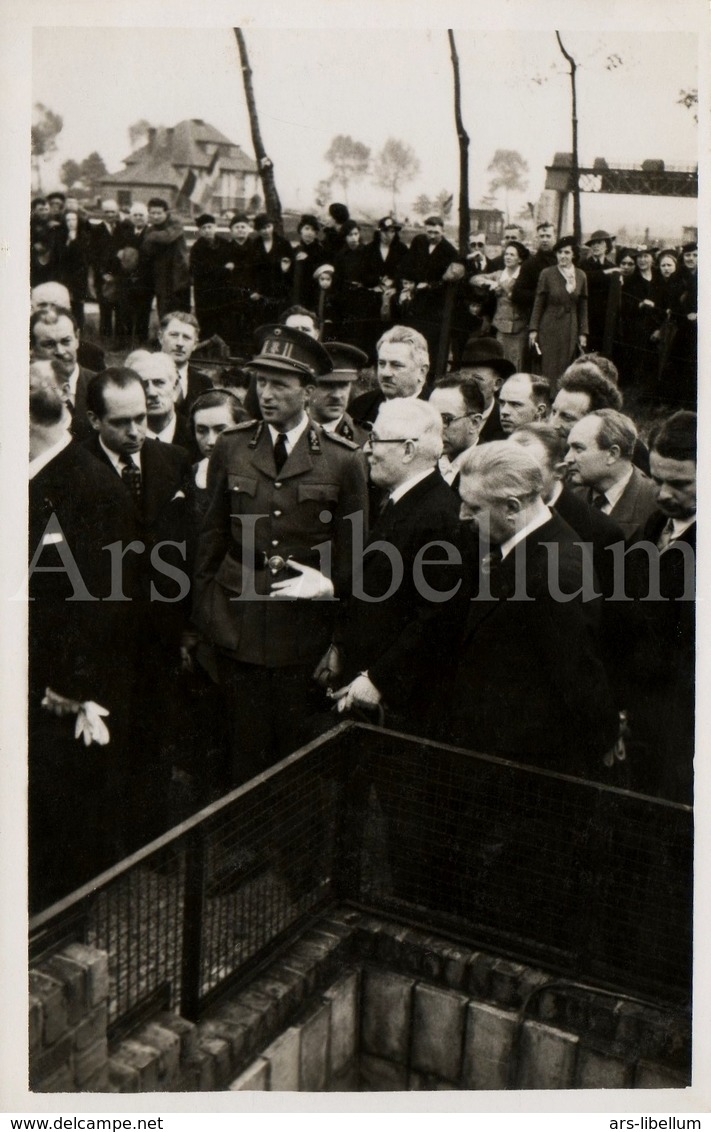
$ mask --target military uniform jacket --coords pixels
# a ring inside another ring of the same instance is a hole
[[[279,474],[276,470],[270,431],[264,422],[250,421],[222,434],[211,457],[208,475],[209,507],[198,543],[194,587],[194,621],[212,643],[240,661],[270,667],[316,663],[329,643],[337,602],[325,600],[286,600],[269,597],[271,581],[289,576],[287,572],[272,573],[275,559],[289,559],[318,568],[331,577],[338,599],[349,592],[352,563],[353,525],[347,517],[359,512],[367,521],[367,495],[365,459],[356,446],[311,424],[300,437]]]

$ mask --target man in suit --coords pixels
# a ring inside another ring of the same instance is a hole
[[[309,400],[309,414],[314,421],[327,431],[333,431],[361,447],[367,438],[368,431],[355,422],[347,410],[350,394],[362,368],[368,364],[367,355],[356,347],[345,343],[329,342],[324,345],[333,366],[332,371],[319,377]]]
[[[435,364],[439,349],[446,284],[445,271],[459,259],[458,251],[444,236],[444,224],[441,217],[432,215],[425,220],[425,233],[414,237],[407,254],[401,262],[400,271],[403,287],[400,299],[401,309],[404,303],[408,311],[403,320],[423,334],[427,342],[431,369]]]
[[[523,424],[546,420],[550,412],[551,400],[550,382],[544,377],[523,373],[515,373],[504,382],[499,393],[499,411],[502,430],[507,437],[518,427]]]
[[[634,692],[630,706],[630,731],[639,770],[636,789],[690,805],[693,799],[695,636],[696,469],[697,417],[693,412],[679,411],[663,422],[650,437],[650,467],[657,494],[657,510],[651,514],[632,543],[632,562],[648,630],[633,670]]]
[[[565,460],[568,471],[568,482],[587,489],[588,500],[593,507],[612,517],[628,540],[657,507],[656,492],[653,482],[631,462],[638,433],[634,422],[628,417],[614,409],[599,409],[584,416],[573,426],[567,438],[568,448]]]
[[[482,425],[478,443],[483,444],[495,440],[505,439],[506,435],[501,426],[499,406],[497,397],[503,381],[515,372],[515,367],[509,359],[505,358],[502,346],[495,338],[470,338],[464,349],[459,370],[463,378],[472,379],[478,384],[484,398],[484,408],[482,416]]]
[[[196,313],[205,339],[209,339],[216,334],[226,341],[230,329],[229,322],[232,295],[231,290],[231,281],[234,264],[232,257],[232,244],[218,234],[216,219],[212,214],[202,213],[196,220],[198,235],[190,250],[190,270],[193,286]]]
[[[127,368],[110,368],[92,378],[87,391],[87,412],[94,431],[86,447],[121,480],[132,504],[140,543],[124,550],[124,559],[138,552],[139,597],[134,604],[138,657],[136,680],[136,739],[131,770],[134,786],[131,809],[136,845],[163,831],[167,822],[166,800],[171,768],[179,738],[171,729],[175,714],[170,705],[175,701],[182,634],[185,629],[190,582],[185,569],[186,545],[186,490],[191,461],[183,449],[147,438],[146,396],[139,376]]]
[[[212,388],[212,381],[189,360],[198,342],[200,330],[196,318],[190,313],[177,310],[166,314],[161,318],[158,338],[161,350],[172,358],[178,372],[179,392],[176,406],[179,413],[188,416],[193,402],[199,394]]]
[[[30,366],[29,606],[29,789],[30,907],[36,912],[90,879],[121,857],[121,808],[116,799],[121,789],[131,712],[132,639],[130,602],[107,600],[114,591],[110,545],[127,545],[136,536],[130,503],[120,482],[67,433],[62,392],[64,376],[55,360],[40,360]],[[83,706],[89,701],[107,710],[108,743],[99,743],[100,731]],[[75,737],[76,721],[85,723],[88,744]]]
[[[132,370],[141,378],[146,396],[147,420],[146,438],[180,446],[197,458],[197,454],[189,423],[185,416],[175,412],[176,401],[179,395],[179,381],[176,367],[171,357],[163,352],[153,353],[146,350],[135,350],[125,358],[125,367]]]
[[[485,551],[478,595],[472,600],[447,703],[443,706],[444,734],[457,745],[588,778],[607,779],[604,758],[618,738],[618,719],[597,642],[601,598],[581,593],[584,577],[583,552],[576,535],[542,500],[543,478],[538,461],[524,448],[506,441],[474,448],[463,467],[460,488],[463,518],[475,521]],[[549,543],[557,544],[557,556],[551,557]]]
[[[298,746],[314,706],[313,670],[331,639],[335,601],[350,590],[353,537],[366,509],[366,477],[363,453],[350,441],[311,422],[305,410],[318,378],[331,371],[331,360],[322,345],[301,332],[279,325],[263,327],[256,333],[262,348],[249,365],[257,374],[257,390],[263,419],[236,426],[221,435],[211,456],[208,474],[209,507],[198,542],[194,588],[194,622],[216,649],[220,678],[225,694],[232,758],[232,785],[237,785],[261,772]]]
[[[102,218],[100,224],[92,226],[90,254],[94,280],[94,286],[100,314],[99,333],[101,338],[107,340],[119,332],[119,326],[115,323],[119,316],[120,284],[121,265],[117,255],[123,244],[124,225],[120,221],[117,202],[113,200],[104,200],[101,206]]]
[[[30,341],[32,356],[37,359],[53,359],[64,376],[66,387],[65,402],[72,418],[70,433],[78,439],[84,439],[90,435],[91,429],[86,412],[86,402],[88,383],[95,373],[79,365],[77,358],[80,343],[76,320],[68,308],[46,306],[32,314],[30,320]]]
[[[443,672],[457,621],[461,618],[461,555],[457,554],[459,501],[442,478],[436,465],[442,450],[442,428],[439,414],[430,404],[414,399],[395,399],[381,406],[366,447],[371,480],[386,494],[386,502],[364,548],[361,570],[354,577],[353,592],[340,615],[334,644],[319,666],[317,678],[339,688],[334,694],[339,710],[386,708],[388,724],[423,735],[436,711]],[[434,555],[435,561],[423,560],[423,548],[432,543],[448,543],[448,552]]]
[[[51,307],[58,307],[67,310],[71,310],[71,299],[68,289],[62,284],[58,282],[47,282],[31,289],[31,312],[45,311]],[[104,351],[95,344],[81,339],[79,326],[77,328],[77,336],[79,343],[77,354],[77,360],[80,366],[93,372],[100,372],[105,366],[105,358]]]
[[[623,396],[612,377],[606,373],[598,362],[591,357],[586,360],[579,359],[566,370],[560,380],[557,393],[552,406],[550,421],[563,438],[567,438],[573,425],[588,413],[601,409],[608,408],[621,412],[623,405]],[[638,436],[634,445],[632,462],[644,472],[649,474],[649,452]]]
[[[484,395],[476,380],[458,373],[450,373],[436,382],[428,402],[440,414],[443,437],[443,454],[439,465],[442,476],[456,494],[458,490],[461,465],[464,461],[470,448],[478,443],[481,431],[484,406]]]
[[[372,424],[381,405],[393,398],[419,397],[425,385],[430,359],[426,338],[416,330],[408,326],[396,325],[386,332],[377,343],[377,388],[363,393],[354,399],[350,407],[351,416],[358,423],[367,422]]]

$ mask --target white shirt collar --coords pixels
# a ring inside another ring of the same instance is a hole
[[[178,376],[179,385],[184,399],[187,398],[188,382],[188,372],[189,360],[183,363],[182,367],[178,367],[176,362],[176,369]]]
[[[602,509],[608,513],[617,504],[623,493],[633,474],[633,466],[630,464],[628,471],[625,475],[613,485],[606,489],[604,492],[607,502]]]
[[[682,519],[677,518],[673,519],[672,532],[672,541],[680,538],[683,533],[696,523],[696,514],[688,518]]]
[[[325,423],[321,423],[321,427],[324,431],[329,432],[335,432],[338,427],[343,419],[343,415],[334,421],[329,421]]]
[[[431,474],[434,468],[429,468],[415,474],[401,484],[390,493],[390,501],[396,503],[418,483]]]
[[[121,475],[122,468],[121,461],[128,459],[140,470],[141,466],[140,461],[140,452],[129,454],[126,458],[112,451],[105,445],[101,437],[99,437],[99,445],[109,459],[117,474]]]
[[[468,456],[478,444],[478,437],[476,443],[461,452],[450,461],[444,454],[440,459],[439,468],[442,475],[446,482],[451,485],[454,480],[459,473],[462,465]]]
[[[72,439],[71,435],[67,432],[52,446],[29,462],[29,479],[31,480],[62,451],[71,443]]]
[[[555,482],[549,498],[545,501],[547,506],[550,508],[554,507],[563,491],[563,484],[561,480],[556,480]]]
[[[551,517],[551,512],[548,506],[544,505],[543,509],[524,527],[500,545],[502,559],[505,559],[510,552],[521,542],[525,540],[529,535],[549,521]]]
[[[178,418],[174,414],[171,420],[165,428],[159,432],[155,432],[148,428],[146,434],[148,438],[158,440],[172,445]]]
[[[307,414],[304,414],[301,421],[293,428],[285,433],[287,453],[291,452],[301,436],[309,426],[310,420]],[[280,430],[276,429],[273,425],[269,424],[268,426],[273,445],[275,444],[279,435]]]

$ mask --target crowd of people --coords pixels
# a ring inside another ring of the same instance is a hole
[[[533,253],[510,230],[497,264],[475,234],[464,257],[446,239],[438,216],[405,248],[392,217],[381,219],[374,242],[361,247],[358,227],[338,205],[325,236],[316,217],[303,217],[296,249],[276,234],[268,217],[234,217],[225,241],[211,216],[201,216],[192,248],[163,200],[133,206],[127,222],[105,201],[100,225],[90,225],[56,196],[33,209],[33,311],[30,322],[30,892],[34,909],[51,903],[201,806],[254,777],[341,718],[365,719],[412,734],[680,802],[691,803],[694,738],[694,572],[696,501],[695,339],[696,248],[660,255],[658,275],[648,248],[611,253],[611,236],[594,232],[581,267],[574,242],[541,223]],[[200,362],[200,344],[217,335],[242,362],[239,381],[221,382],[221,366]],[[99,305],[98,335],[84,334],[88,278]],[[652,427],[637,415],[652,399],[657,414]],[[159,332],[151,339],[154,298]]]

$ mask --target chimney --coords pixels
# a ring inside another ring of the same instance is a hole
[[[150,127],[147,132],[148,134],[148,146],[149,152],[153,152],[155,148],[156,134],[157,132],[155,127]]]
[[[174,132],[174,128],[172,127],[166,129],[166,147],[169,153],[172,153],[173,145]]]

